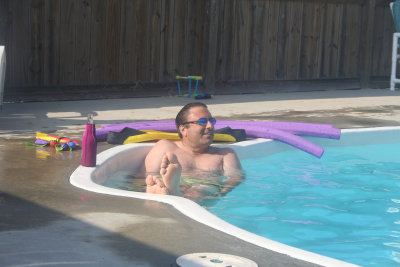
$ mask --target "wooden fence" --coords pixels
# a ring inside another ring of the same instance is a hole
[[[0,45],[6,45],[7,57],[6,88],[25,87],[47,87],[101,85],[120,85],[140,83],[163,83],[174,82],[175,75],[204,75],[210,89],[218,82],[233,81],[355,79],[359,79],[365,87],[375,77],[388,77],[390,73],[391,40],[394,27],[387,0],[0,0]]]

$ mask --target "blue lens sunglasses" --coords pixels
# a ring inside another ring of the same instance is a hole
[[[208,121],[213,125],[217,124],[216,123],[216,119],[212,117],[210,118],[201,118],[196,121],[190,121],[182,123],[182,125],[189,124],[197,124],[201,126],[206,126]]]

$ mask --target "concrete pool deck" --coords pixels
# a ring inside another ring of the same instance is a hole
[[[97,194],[79,189],[69,184],[68,178],[80,163],[80,151],[55,153],[51,148],[41,150],[34,147],[25,146],[24,142],[35,142],[35,132],[41,131],[80,139],[88,112],[96,112],[96,125],[143,120],[156,120],[173,119],[181,106],[194,100],[178,97],[114,99],[98,100],[18,103],[5,103],[0,113],[0,157],[2,163],[0,167],[0,266],[38,265],[87,266],[173,266],[177,257],[188,253],[205,252],[232,254],[251,259],[261,266],[316,266],[258,247],[203,225],[186,217],[169,205],[156,202]],[[257,120],[329,123],[338,128],[356,128],[400,125],[400,92],[386,89],[346,90],[313,92],[215,96],[211,99],[204,100],[215,117],[233,120]],[[113,146],[99,142],[98,153]]]

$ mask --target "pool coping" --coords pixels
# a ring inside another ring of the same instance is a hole
[[[186,198],[168,195],[160,195],[122,190],[103,186],[94,182],[92,179],[93,174],[96,169],[95,167],[86,167],[80,166],[70,175],[70,183],[79,188],[93,192],[110,195],[128,197],[146,200],[156,201],[171,205],[183,214],[196,221],[215,229],[238,238],[242,240],[266,249],[279,253],[284,254],[297,259],[316,264],[326,266],[358,266],[353,264],[297,248],[265,238],[252,233],[235,226],[223,220],[212,214],[198,204]],[[154,144],[131,144],[127,145],[122,145],[111,148],[97,155],[97,165],[99,166],[117,154],[137,147],[150,146]],[[392,130],[400,129],[400,127],[376,127],[374,128],[368,128],[348,129],[342,130],[343,133]],[[266,139],[257,139],[243,142],[230,145],[233,147],[243,147],[260,143],[270,142],[272,140]]]

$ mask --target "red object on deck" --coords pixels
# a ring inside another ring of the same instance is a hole
[[[88,122],[86,125],[86,129],[83,135],[82,142],[82,144],[81,165],[87,167],[95,167],[96,165],[97,146],[96,135],[95,131],[96,131],[95,125],[93,121],[92,115],[88,115]]]

